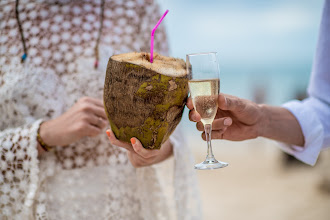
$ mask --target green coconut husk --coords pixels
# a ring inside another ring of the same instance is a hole
[[[159,55],[155,54],[153,63],[149,62],[149,53],[126,53],[110,57],[107,68],[104,89],[104,103],[105,109],[111,128],[117,139],[130,143],[130,138],[135,137],[140,140],[145,149],[160,149],[161,145],[168,139],[180,121],[182,116],[188,93],[188,77],[184,60]]]

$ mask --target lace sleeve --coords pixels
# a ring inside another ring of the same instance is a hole
[[[151,32],[154,27],[164,12],[160,12],[158,4],[154,3],[155,4],[145,4],[143,7],[144,10],[141,22],[139,23],[141,24],[139,33],[140,37],[137,39],[141,39],[141,51],[150,52],[150,46]],[[169,55],[168,42],[165,28],[166,20],[165,18],[157,29],[155,33],[154,44],[154,52],[167,56]]]
[[[0,145],[1,149],[0,160],[0,205],[1,209],[0,214],[0,219],[14,218],[15,219],[27,219],[31,217],[32,206],[36,191],[38,187],[38,171],[39,173],[38,160],[37,143],[36,138],[37,130],[42,120],[38,120],[32,124],[17,128],[6,129],[0,132]]]

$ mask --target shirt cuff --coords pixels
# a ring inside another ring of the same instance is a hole
[[[303,147],[299,146],[291,145],[283,143],[280,143],[280,148],[287,153],[295,157],[305,163],[311,165],[315,165],[319,154],[322,148],[323,142],[324,132],[323,127],[317,115],[306,101],[299,101],[295,100],[284,104],[283,107],[287,109],[295,116],[299,123],[303,133],[305,141],[305,145]]]

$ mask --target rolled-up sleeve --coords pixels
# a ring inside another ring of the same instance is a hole
[[[326,104],[319,100],[315,98],[311,97],[303,101],[299,101],[295,100],[284,104],[283,107],[287,109],[295,116],[298,121],[300,125],[305,139],[305,143],[304,147],[292,145],[281,143],[280,146],[287,153],[292,155],[303,162],[313,166],[316,162],[320,152],[323,148],[330,147],[330,136],[329,132],[330,126],[330,107]]]

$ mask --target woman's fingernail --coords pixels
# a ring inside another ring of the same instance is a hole
[[[131,138],[130,140],[132,145],[134,145],[136,142],[135,138]]]
[[[110,138],[111,134],[109,130],[107,130],[106,133],[109,138]]]
[[[224,125],[228,126],[232,124],[232,122],[231,118],[226,118],[224,121]]]

